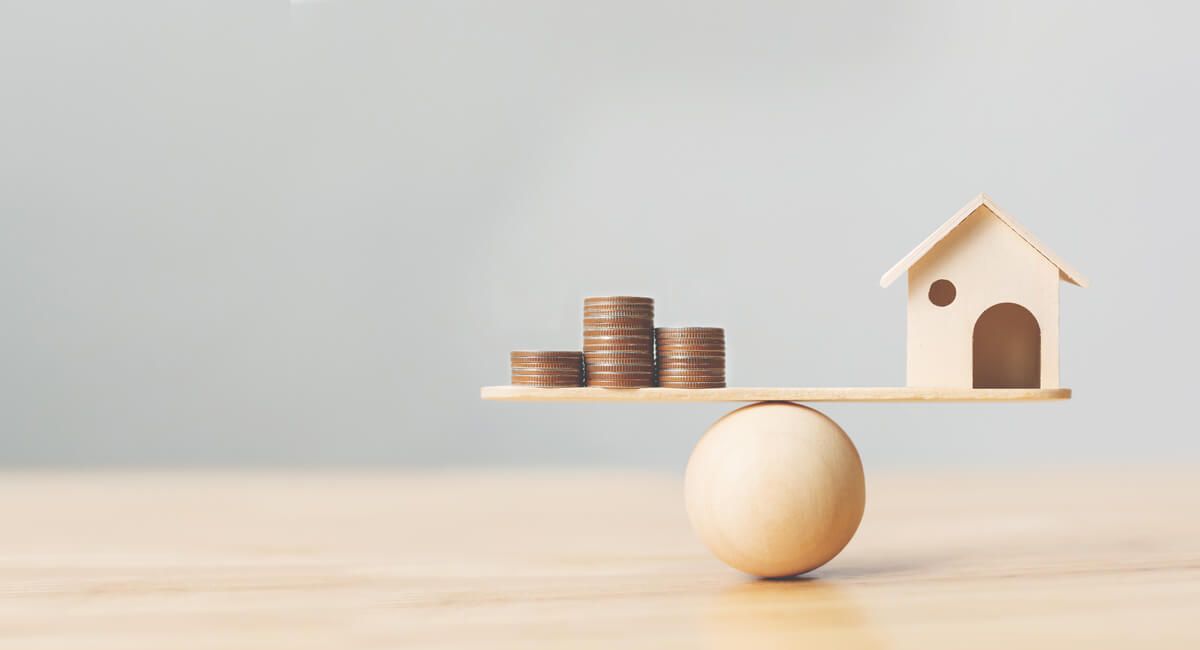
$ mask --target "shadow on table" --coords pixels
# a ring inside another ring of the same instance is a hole
[[[709,645],[716,648],[796,648],[812,642],[812,647],[832,647],[854,649],[870,649],[886,647],[847,588],[812,578],[748,581],[718,594],[702,614],[701,631]]]

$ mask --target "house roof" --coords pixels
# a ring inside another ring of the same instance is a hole
[[[1056,255],[1040,242],[1027,230],[1001,209],[986,195],[981,193],[965,205],[952,217],[931,234],[906,256],[898,262],[881,277],[880,285],[886,288],[929,252],[934,246],[956,228],[980,206],[985,206],[997,217],[1050,262],[1059,269],[1061,279],[1077,286],[1088,287],[1088,282],[1086,278]]]

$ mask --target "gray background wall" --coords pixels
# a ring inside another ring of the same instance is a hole
[[[0,463],[11,465],[242,464],[604,464],[680,468],[699,433],[728,405],[521,405],[480,403],[478,386],[505,382],[508,349],[578,347],[582,297],[615,292],[656,296],[661,324],[722,324],[729,332],[731,382],[742,385],[888,385],[904,381],[904,294],[878,288],[878,276],[973,195],[984,190],[1093,281],[1090,290],[1062,287],[1062,381],[1077,390],[1072,402],[1017,405],[833,405],[825,410],[852,433],[869,466],[1107,463],[1196,460],[1200,446],[1189,406],[1197,388],[1194,189],[1200,98],[1196,11],[1182,3],[976,3],[360,2],[4,2],[0,10]]]

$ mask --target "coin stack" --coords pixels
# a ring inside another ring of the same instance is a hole
[[[613,296],[586,298],[584,304],[584,350],[587,385],[609,388],[630,388],[654,386],[654,358],[653,299],[644,297]]]
[[[575,387],[583,385],[583,357],[580,351],[513,351],[510,356],[511,360],[512,385],[532,386],[549,388],[556,387]]]
[[[671,388],[725,388],[725,338],[723,328],[709,327],[681,327],[677,328],[659,328],[655,329],[657,354],[657,377],[660,386]]]

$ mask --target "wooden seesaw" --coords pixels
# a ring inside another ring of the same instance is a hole
[[[985,195],[978,195],[882,277],[882,287],[908,272],[908,387],[810,387],[638,388],[491,386],[480,389],[484,400],[524,402],[751,402],[719,419],[699,441],[689,460],[685,481],[686,507],[695,532],[718,558],[737,569],[763,577],[791,576],[815,569],[836,556],[855,534],[865,507],[865,482],[859,454],[847,434],[827,416],[799,402],[991,402],[1067,400],[1073,391],[1058,385],[1058,281],[1086,286],[1086,279],[1051,253]]]

